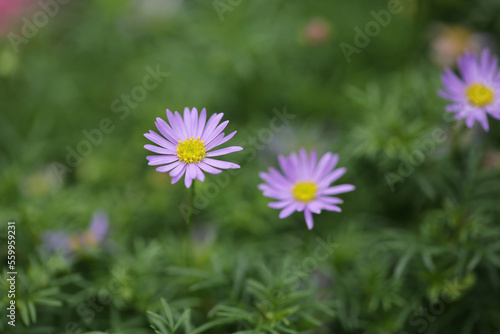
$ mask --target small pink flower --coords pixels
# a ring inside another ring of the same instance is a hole
[[[34,0],[0,0],[0,35],[6,34],[13,24],[23,16],[27,11],[31,9],[31,6],[34,2]]]

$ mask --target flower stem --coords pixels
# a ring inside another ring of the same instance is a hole
[[[187,223],[186,221],[189,230],[192,222],[192,221],[194,210],[194,206],[195,188],[196,182],[194,179],[190,188],[189,205],[187,216]]]
[[[190,237],[191,233],[191,226],[193,218],[194,208],[195,186],[196,183],[194,179],[193,182],[190,188],[190,192],[188,210],[186,222],[186,237],[185,235],[186,264],[188,265],[191,263],[190,258],[192,254],[191,245],[191,241]]]
[[[302,249],[304,253],[308,253],[312,235],[314,232],[310,230],[307,230],[303,232],[302,247]]]

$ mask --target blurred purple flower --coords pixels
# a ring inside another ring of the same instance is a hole
[[[488,49],[482,52],[480,56],[468,53],[464,54],[458,61],[458,68],[462,78],[459,78],[450,68],[446,68],[442,76],[442,79],[445,90],[439,91],[440,96],[453,102],[446,107],[446,111],[457,113],[455,116],[458,119],[465,119],[466,127],[472,127],[477,120],[486,132],[489,130],[489,126],[487,116],[489,114],[496,119],[500,119],[500,72],[498,68],[498,57],[492,55]]]
[[[145,148],[160,155],[147,156],[150,165],[154,166],[163,165],[155,169],[160,172],[168,172],[172,178],[172,183],[176,183],[185,174],[185,185],[189,188],[195,178],[203,182],[205,178],[203,171],[213,174],[221,173],[221,169],[241,168],[237,164],[209,158],[243,150],[238,146],[232,146],[213,151],[212,149],[228,141],[235,135],[236,130],[227,136],[222,132],[227,125],[229,120],[219,124],[224,114],[213,114],[206,123],[206,108],[201,110],[199,118],[197,109],[184,108],[184,119],[176,110],[175,114],[169,110],[165,111],[170,125],[162,119],[158,117],[155,124],[162,136],[151,130],[143,136],[160,146],[146,144]]]
[[[72,252],[69,246],[70,242],[70,234],[60,231],[53,232],[49,231],[44,233],[42,237],[42,248],[50,254],[55,253],[59,253],[66,256],[71,254]]]
[[[55,253],[59,253],[65,256],[69,256],[78,251],[84,249],[91,249],[100,246],[104,241],[109,229],[109,223],[107,214],[103,211],[99,211],[94,214],[87,230],[74,235],[61,231],[52,232],[52,231],[45,232],[42,238],[42,248],[50,254]]]
[[[269,173],[262,172],[258,175],[266,182],[258,186],[265,196],[279,201],[268,203],[269,207],[282,210],[278,217],[282,219],[287,217],[296,211],[303,212],[309,229],[313,228],[312,212],[318,214],[323,210],[341,212],[341,209],[336,205],[344,202],[340,198],[328,196],[352,191],[356,188],[352,185],[346,184],[330,187],[331,183],[336,181],[346,172],[345,168],[334,169],[338,161],[338,155],[328,152],[318,161],[316,151],[312,150],[309,157],[305,149],[301,149],[297,155],[294,151],[289,157],[278,156],[278,160],[283,173],[274,168],[269,168]]]
[[[85,233],[88,243],[95,245],[101,244],[105,238],[109,229],[109,222],[107,214],[103,211],[99,211],[94,214],[92,220],[88,229]]]

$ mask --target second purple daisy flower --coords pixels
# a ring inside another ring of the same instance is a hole
[[[318,214],[323,210],[340,212],[342,210],[337,205],[344,202],[339,198],[330,196],[352,191],[356,188],[349,184],[338,185],[330,187],[331,183],[335,182],[346,172],[346,168],[335,169],[338,161],[338,155],[327,152],[318,162],[317,152],[313,150],[308,154],[305,149],[301,149],[298,154],[294,152],[288,157],[278,156],[278,160],[283,173],[271,167],[268,172],[262,172],[258,175],[266,182],[258,186],[265,196],[277,200],[268,204],[271,208],[282,209],[279,215],[282,219],[287,217],[296,211],[303,212],[308,228],[312,229],[314,225],[312,213]]]
[[[466,126],[471,128],[477,120],[486,132],[489,128],[487,114],[496,119],[500,119],[500,72],[498,66],[498,57],[492,54],[486,48],[480,56],[468,53],[464,54],[458,61],[458,68],[462,78],[460,78],[448,67],[443,74],[442,78],[445,89],[439,92],[440,96],[453,102],[445,107],[448,112],[455,112],[456,119],[465,119]]]

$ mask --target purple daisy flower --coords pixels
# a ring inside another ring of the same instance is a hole
[[[439,91],[440,96],[452,101],[452,104],[445,107],[447,111],[456,113],[455,117],[458,119],[465,119],[466,127],[472,127],[476,120],[479,122],[485,131],[489,131],[489,126],[487,116],[489,114],[496,119],[500,119],[500,72],[498,68],[498,57],[492,55],[488,49],[485,49],[480,56],[468,53],[464,54],[458,61],[458,68],[462,78],[459,78],[449,67],[443,72],[442,79],[445,90]]]
[[[162,136],[151,130],[143,136],[160,146],[148,145],[143,146],[148,150],[161,155],[146,156],[151,166],[163,165],[155,169],[160,172],[168,172],[172,178],[172,184],[180,180],[185,174],[185,184],[189,189],[194,178],[204,182],[205,177],[203,171],[212,174],[218,174],[223,169],[241,168],[236,164],[210,158],[243,150],[238,146],[232,146],[212,151],[216,147],[228,141],[235,135],[235,131],[226,136],[223,132],[229,121],[225,121],[219,124],[224,114],[213,114],[207,122],[206,108],[201,109],[199,117],[197,109],[184,108],[184,119],[176,110],[174,115],[169,109],[166,113],[170,125],[162,119],[158,117],[155,124]]]
[[[66,257],[70,257],[74,252],[83,249],[95,248],[103,244],[108,233],[109,229],[109,222],[107,214],[103,211],[97,211],[94,214],[87,230],[73,235],[63,231],[48,231],[43,234],[42,239],[42,248],[49,254],[56,253],[60,253]]]
[[[328,152],[318,161],[316,151],[312,150],[309,157],[305,149],[300,149],[299,154],[291,153],[289,157],[278,156],[278,161],[283,173],[271,167],[268,173],[262,171],[259,175],[266,183],[261,184],[257,187],[262,191],[264,196],[278,200],[279,201],[268,203],[269,207],[282,210],[278,217],[282,219],[287,217],[296,211],[304,212],[306,222],[309,229],[313,228],[312,212],[318,214],[323,210],[341,212],[341,209],[336,205],[344,202],[340,198],[328,196],[352,191],[356,188],[351,184],[343,184],[330,187],[330,184],[338,179],[346,172],[345,168],[334,169],[338,161],[338,155]]]

